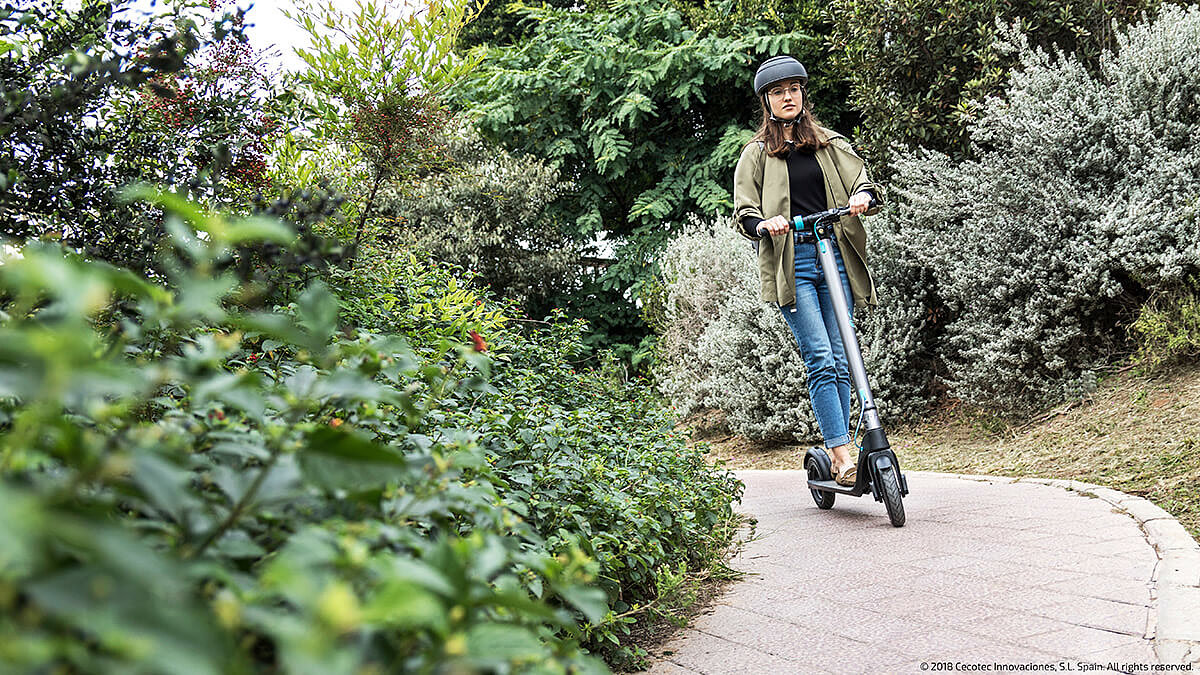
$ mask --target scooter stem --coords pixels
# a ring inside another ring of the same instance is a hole
[[[827,286],[831,290],[830,294],[853,382],[855,386],[862,410],[864,432],[882,428],[879,416],[867,378],[859,344],[846,300],[846,290],[843,286],[831,245],[833,231],[832,220],[819,220],[813,224],[813,230],[817,237],[818,255]]]

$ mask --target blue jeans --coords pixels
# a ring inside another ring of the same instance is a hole
[[[795,246],[795,266],[796,306],[781,307],[782,314],[798,343],[805,363],[810,400],[827,449],[851,442],[849,430],[851,383],[847,361],[830,294],[817,255],[816,244],[804,243]],[[845,269],[837,244],[832,247],[845,293],[847,306],[852,312],[853,302]]]

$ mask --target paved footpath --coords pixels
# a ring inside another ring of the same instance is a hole
[[[1176,664],[1174,672],[1200,672],[1200,547],[1170,515],[1145,500],[1104,488],[1065,481],[1031,481],[906,472],[911,493],[904,500],[908,523],[900,529],[890,526],[884,506],[869,497],[838,497],[832,511],[817,510],[800,471],[739,471],[747,487],[741,511],[758,519],[755,534],[731,564],[747,574],[674,639],[655,651],[651,675],[698,673],[824,673],[1027,672],[1033,664],[1044,672],[1162,672],[1151,664]]]

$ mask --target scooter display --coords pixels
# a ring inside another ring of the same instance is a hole
[[[815,234],[820,264],[830,293],[850,372],[861,410],[855,435],[856,442],[860,428],[863,434],[857,459],[857,478],[854,486],[843,486],[834,482],[830,457],[822,447],[812,447],[807,451],[804,464],[808,477],[807,483],[818,509],[831,509],[838,494],[858,497],[870,492],[877,502],[883,500],[891,525],[901,527],[906,522],[902,498],[908,494],[906,479],[901,472],[898,460],[886,438],[868,381],[857,337],[845,297],[845,292],[831,246],[834,236],[834,224],[843,216],[850,215],[849,207],[842,207],[806,216],[796,216],[792,223],[793,231]]]

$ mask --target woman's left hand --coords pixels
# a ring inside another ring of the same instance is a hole
[[[872,197],[870,193],[863,191],[855,194],[849,199],[848,204],[850,211],[850,215],[858,215],[868,210]]]

